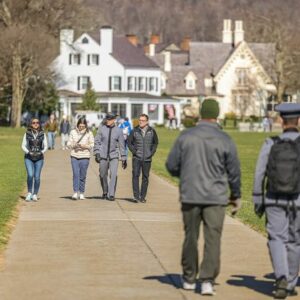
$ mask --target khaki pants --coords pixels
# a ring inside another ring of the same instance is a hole
[[[193,283],[195,282],[198,274],[198,240],[201,220],[203,222],[204,230],[204,249],[203,260],[200,267],[200,273],[199,278],[203,281],[205,280],[214,281],[220,271],[220,259],[221,237],[223,227],[225,212],[225,206],[215,205],[200,205],[184,204],[183,202],[182,207],[183,219],[184,225],[185,237],[182,250],[182,256],[183,278],[186,282]]]

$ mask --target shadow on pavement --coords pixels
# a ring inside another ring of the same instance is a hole
[[[273,287],[274,281],[261,280],[257,280],[255,276],[241,275],[232,275],[233,279],[230,279],[226,282],[230,285],[244,287],[246,287],[257,292],[268,296],[272,296]],[[271,279],[272,275],[273,274],[267,274],[267,275],[263,277],[270,279]]]
[[[163,284],[166,284],[171,285],[178,289],[182,287],[181,280],[181,275],[179,274],[167,274],[163,275],[159,275],[149,276],[142,278],[145,280],[156,280]]]
[[[137,203],[132,199],[134,198],[116,198],[116,200],[120,200],[127,201],[133,203]]]

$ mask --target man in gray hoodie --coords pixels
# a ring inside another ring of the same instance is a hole
[[[300,104],[296,103],[283,103],[274,108],[280,113],[282,120],[283,132],[279,137],[267,138],[261,149],[257,162],[255,176],[253,191],[253,199],[255,207],[255,212],[260,218],[265,211],[267,223],[266,227],[268,234],[268,245],[276,280],[274,295],[274,299],[284,299],[288,296],[293,296],[297,295],[296,287],[298,279],[300,264],[300,183],[299,179],[300,175],[300,136],[298,128],[300,113]],[[265,186],[265,179],[268,180]]]
[[[198,242],[200,223],[203,222],[205,244],[202,264],[200,265],[201,295],[214,295],[214,282],[220,271],[220,252],[221,238],[226,206],[228,202],[227,184],[231,191],[229,202],[233,207],[232,214],[236,213],[240,207],[240,165],[235,145],[232,140],[217,124],[217,118],[219,114],[219,103],[213,99],[205,99],[200,112],[202,119],[197,126],[182,133],[176,141],[167,159],[166,166],[171,175],[180,177],[180,198],[184,224],[185,236],[182,252],[183,284],[184,289],[194,290],[196,286],[196,281],[198,274]]]
[[[105,120],[104,124],[101,124],[95,137],[94,152],[96,162],[99,163],[99,169],[101,186],[103,191],[102,199],[107,199],[111,201],[115,201],[115,195],[117,180],[117,176],[119,157],[121,157],[123,170],[127,167],[127,158],[125,148],[125,141],[123,135],[122,130],[115,125],[116,114],[108,113]],[[110,181],[108,185],[108,172],[110,169]]]

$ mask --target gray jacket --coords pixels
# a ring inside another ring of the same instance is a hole
[[[183,203],[211,205],[211,204],[226,205],[228,201],[228,182],[231,192],[230,198],[234,200],[241,197],[240,186],[240,165],[235,145],[230,137],[224,132],[220,128],[216,123],[201,121],[197,126],[182,133],[175,143],[167,159],[166,166],[171,175],[180,177],[180,199]]]
[[[122,130],[116,126],[110,127],[104,125],[100,125],[97,133],[95,137],[94,150],[94,155],[99,154],[101,159],[109,160],[114,159],[118,159],[121,155],[121,160],[127,160],[125,149],[125,141],[123,135]]]
[[[256,166],[254,181],[253,192],[253,202],[259,205],[264,203],[267,206],[286,206],[290,203],[285,199],[280,199],[273,194],[271,194],[263,190],[263,184],[266,174],[267,165],[270,152],[271,148],[274,143],[271,138],[267,138],[261,149]],[[299,132],[291,131],[287,131],[278,136],[281,138],[288,138],[294,140],[300,135]],[[300,207],[300,194],[293,202],[297,207]]]
[[[152,157],[155,153],[158,145],[158,138],[156,132],[152,127],[148,126],[144,136],[143,137],[142,131],[137,125],[131,132],[128,138],[128,146],[130,150],[133,154],[133,157],[143,161],[151,161]]]

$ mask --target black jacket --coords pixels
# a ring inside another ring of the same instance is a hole
[[[145,136],[143,136],[142,131],[139,126],[136,126],[131,132],[128,138],[128,146],[133,155],[133,157],[143,161],[151,161],[152,157],[155,153],[158,145],[158,138],[156,132],[152,127],[148,126],[147,130],[146,131]]]
[[[171,175],[176,176],[180,178],[180,198],[183,203],[210,205],[208,204],[227,205],[228,199],[227,189],[228,183],[231,193],[231,198],[235,199],[241,197],[240,186],[240,180],[241,176],[240,169],[240,165],[235,145],[232,140],[226,133],[221,130],[217,124],[201,121],[199,125],[182,133],[175,143],[168,157],[166,166]]]
[[[34,135],[32,131],[30,130],[29,129],[26,133],[26,138],[27,148],[29,151],[29,153],[25,154],[25,158],[27,158],[33,161],[37,161],[43,159],[44,157],[42,150],[44,150],[44,138],[45,136],[43,131],[39,131],[37,135]]]

